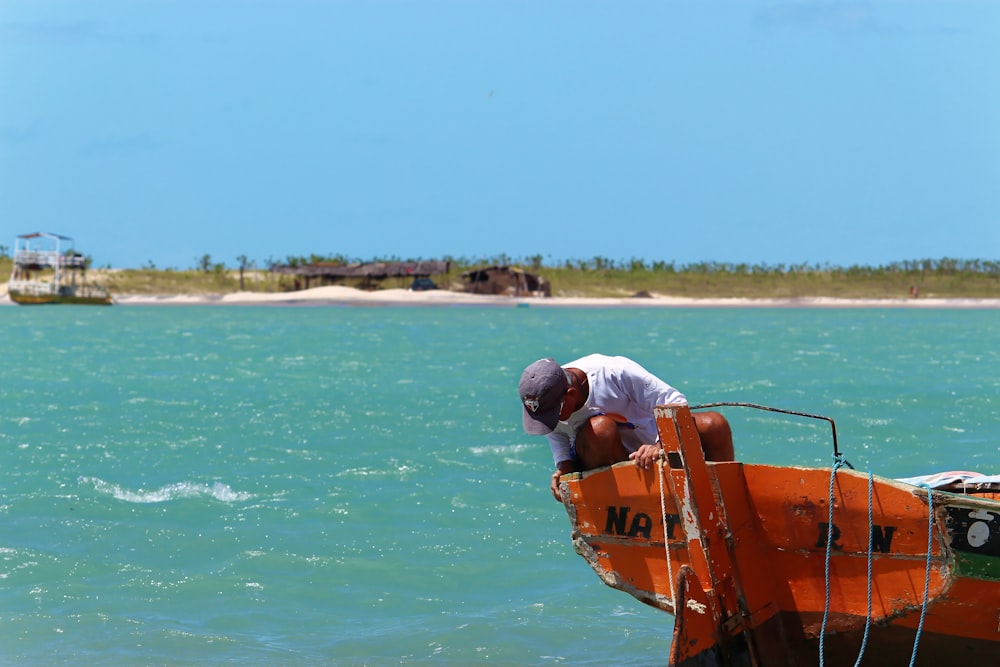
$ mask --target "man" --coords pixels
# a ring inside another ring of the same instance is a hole
[[[557,470],[552,475],[550,487],[555,500],[562,501],[557,483],[562,474],[596,468],[631,459],[644,469],[650,467],[659,455],[660,448],[653,409],[657,405],[687,404],[684,394],[650,373],[636,362],[624,357],[593,354],[571,362],[563,367],[552,359],[541,359],[524,369],[519,385],[525,433],[547,436]],[[700,412],[693,415],[707,461],[728,461],[734,458],[731,430],[725,418],[717,412]]]

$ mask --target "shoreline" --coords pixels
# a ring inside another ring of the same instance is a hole
[[[424,307],[447,306],[561,308],[881,308],[904,309],[1000,309],[1000,298],[918,298],[878,299],[819,297],[773,298],[697,298],[654,295],[647,297],[519,297],[463,293],[444,290],[412,291],[400,288],[380,290],[371,292],[345,286],[325,286],[293,292],[242,292],[208,295],[123,295],[114,297],[116,304],[123,306],[263,306],[286,307]],[[9,300],[5,283],[0,285],[0,305],[17,305]]]
[[[357,307],[400,306],[480,306],[503,307],[574,308],[897,308],[920,309],[1000,309],[1000,299],[964,298],[843,299],[828,297],[773,298],[695,298],[655,295],[648,297],[516,297],[500,295],[487,295],[437,290],[415,292],[398,288],[369,292],[344,286],[325,286],[294,292],[269,293],[245,292],[206,296],[174,295],[127,295],[115,298],[119,305],[239,305],[294,306],[353,306]]]

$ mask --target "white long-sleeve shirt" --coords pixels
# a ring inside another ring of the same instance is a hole
[[[553,432],[547,435],[554,461],[558,467],[559,462],[575,459],[574,445],[576,434],[582,425],[593,416],[603,414],[609,415],[619,423],[628,422],[620,430],[625,448],[630,452],[636,451],[642,444],[659,442],[653,409],[658,405],[687,404],[685,395],[649,372],[639,364],[625,357],[593,354],[565,364],[563,368],[576,368],[586,373],[589,386],[589,394],[584,406],[572,413],[566,421],[560,421]]]

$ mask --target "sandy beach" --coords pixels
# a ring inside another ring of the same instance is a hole
[[[345,306],[471,306],[569,308],[575,307],[628,308],[858,308],[971,309],[1000,309],[1000,299],[940,299],[936,298],[902,299],[841,299],[825,297],[785,298],[717,298],[707,299],[678,297],[654,294],[650,297],[595,298],[591,297],[519,297],[473,294],[443,290],[413,291],[398,288],[370,291],[341,286],[327,286],[292,292],[239,292],[215,295],[115,295],[116,304],[124,306],[175,305]],[[7,284],[3,282],[0,286],[0,305],[16,305],[7,296]]]
[[[189,296],[181,295],[161,296],[139,295],[116,297],[119,305],[250,305],[295,306],[467,306],[571,308],[576,307],[599,307],[648,308],[663,307],[686,308],[764,308],[787,307],[810,308],[848,308],[987,309],[1000,308],[1000,299],[839,299],[823,297],[784,299],[754,299],[738,298],[700,299],[655,295],[649,298],[519,297],[470,294],[445,290],[411,291],[404,289],[365,291],[343,286],[325,286],[294,292],[267,293],[253,292],[240,292],[215,296]]]

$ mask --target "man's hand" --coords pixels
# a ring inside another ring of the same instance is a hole
[[[644,470],[650,468],[653,464],[660,456],[662,450],[660,445],[649,444],[645,444],[640,446],[638,450],[630,454],[629,458],[635,461],[638,467]]]
[[[573,461],[569,460],[561,461],[557,464],[557,470],[552,474],[550,488],[553,496],[557,502],[563,502],[559,489],[559,482],[561,475],[575,472],[577,467]]]
[[[552,494],[556,501],[562,502],[562,499],[559,488],[559,482],[560,478],[563,473],[559,470],[556,470],[553,474],[551,478],[551,483],[550,487]]]

